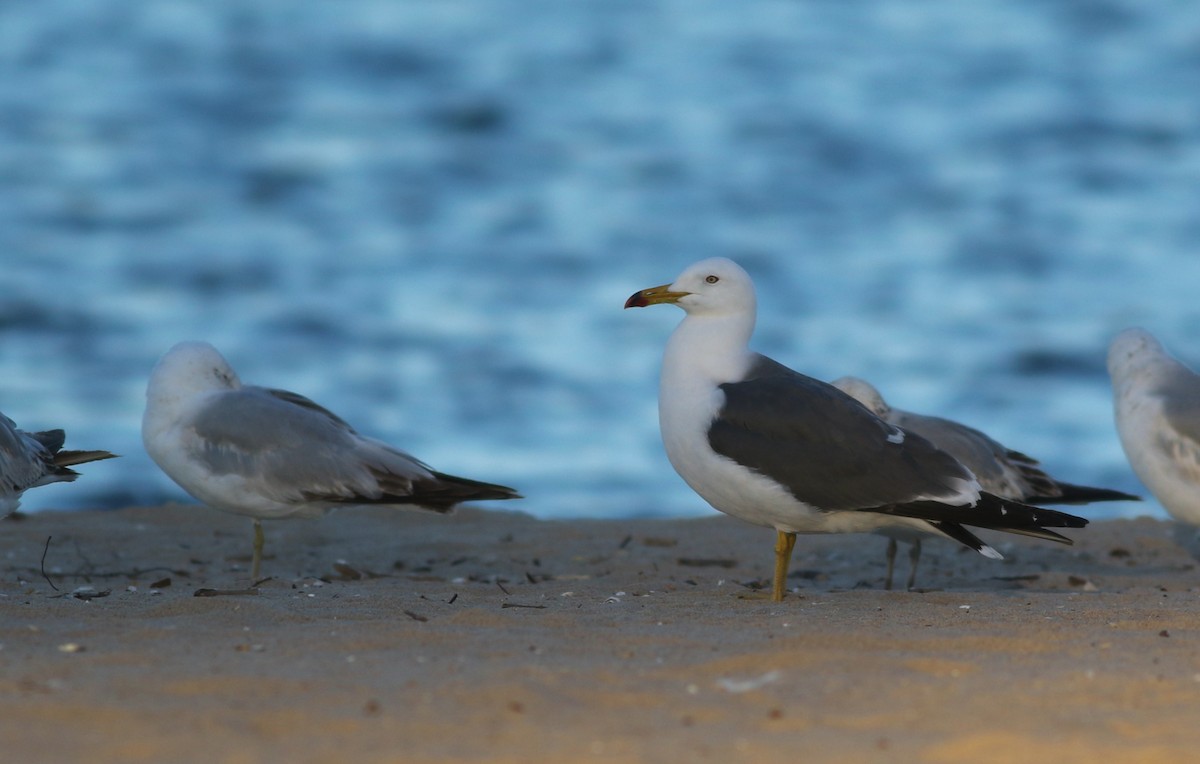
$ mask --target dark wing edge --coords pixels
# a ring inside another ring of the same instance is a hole
[[[1055,482],[1056,491],[1047,495],[1038,495],[1025,498],[1026,503],[1039,505],[1048,504],[1084,504],[1092,502],[1109,501],[1142,501],[1141,497],[1116,490]]]
[[[334,413],[303,395],[285,390],[273,388],[259,388],[273,397],[286,402],[321,414],[352,433],[357,434],[351,425]]]
[[[388,473],[372,470],[372,474],[378,481],[383,492],[379,497],[351,496],[324,496],[312,494],[304,494],[306,499],[346,505],[400,505],[424,508],[443,513],[453,510],[458,504],[468,501],[503,500],[524,498],[516,490],[506,486],[468,479],[433,471],[431,477],[415,480],[399,477]]]
[[[925,501],[885,507],[880,507],[870,510],[876,513],[921,519],[934,523],[957,524],[1024,535],[1067,544],[1073,543],[1070,539],[1046,528],[1082,528],[1089,523],[1088,519],[1058,511],[1004,499],[984,492],[974,506],[955,506]]]

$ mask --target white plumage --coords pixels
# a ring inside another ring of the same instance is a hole
[[[1134,472],[1168,512],[1178,520],[1200,525],[1200,376],[1168,354],[1160,342],[1144,329],[1134,328],[1119,332],[1110,345],[1107,364],[1113,387],[1115,421],[1123,448]]]

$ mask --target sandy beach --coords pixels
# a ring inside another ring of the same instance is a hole
[[[782,604],[754,598],[771,573],[773,532],[721,516],[684,520],[541,521],[516,512],[464,509],[449,517],[371,509],[344,510],[319,520],[266,523],[265,580],[250,588],[251,521],[198,506],[175,505],[108,512],[37,513],[0,523],[0,728],[7,762],[451,762],[677,761],[1170,762],[1190,759],[1200,747],[1194,709],[1200,706],[1200,610],[1192,532],[1152,519],[1099,522],[1074,533],[1075,547],[989,534],[1007,560],[994,562],[947,542],[928,541],[916,592],[883,590],[885,540],[874,536],[800,537],[789,582],[794,591]]]

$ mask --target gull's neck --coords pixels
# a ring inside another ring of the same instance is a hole
[[[748,347],[755,323],[754,310],[721,314],[688,314],[672,334],[666,346],[663,365],[663,385],[718,384],[743,379],[754,357]]]

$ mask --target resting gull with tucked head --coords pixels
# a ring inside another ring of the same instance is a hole
[[[837,388],[794,371],[747,348],[756,320],[755,289],[747,272],[726,258],[713,258],[691,265],[673,283],[638,291],[627,300],[626,308],[664,303],[677,305],[687,313],[668,341],[663,361],[659,398],[660,427],[668,458],[684,480],[716,509],[752,523],[777,529],[772,600],[783,600],[788,566],[797,533],[875,532],[907,540],[924,535],[948,536],[993,559],[1002,557],[963,526],[995,529],[1071,543],[1046,527],[1083,527],[1085,518],[1005,500],[983,491],[971,471],[927,440],[885,422]]]
[[[1044,471],[1036,459],[1006,447],[979,430],[948,419],[918,414],[893,408],[873,385],[857,377],[848,376],[832,381],[832,385],[854,398],[886,422],[925,438],[955,458],[973,473],[984,491],[1000,497],[1030,504],[1079,504],[1097,501],[1140,501],[1139,497],[1115,490],[1070,484],[1056,480]],[[910,553],[911,565],[907,586],[913,588],[921,548],[920,537],[914,540]],[[886,586],[890,589],[896,551],[896,538],[888,541]]]
[[[1161,343],[1145,329],[1131,328],[1120,332],[1110,344],[1107,363],[1113,387],[1115,420],[1120,440],[1134,473],[1175,519],[1200,526],[1200,376],[1168,354]]]
[[[68,482],[76,480],[80,474],[69,467],[94,461],[115,458],[115,454],[100,450],[62,450],[65,440],[65,432],[61,429],[38,432],[26,432],[18,429],[12,420],[0,413],[0,518],[14,512],[19,506],[21,496],[26,490],[56,482]]]
[[[155,366],[149,381],[141,434],[147,451],[160,468],[194,498],[219,509],[254,518],[255,541],[251,577],[258,579],[263,547],[262,518],[315,517],[334,507],[365,504],[411,506],[445,513],[462,501],[520,498],[512,488],[439,473],[403,451],[361,435],[336,415],[297,393],[242,384],[230,364],[212,345],[202,342],[182,342],[169,349]]]

